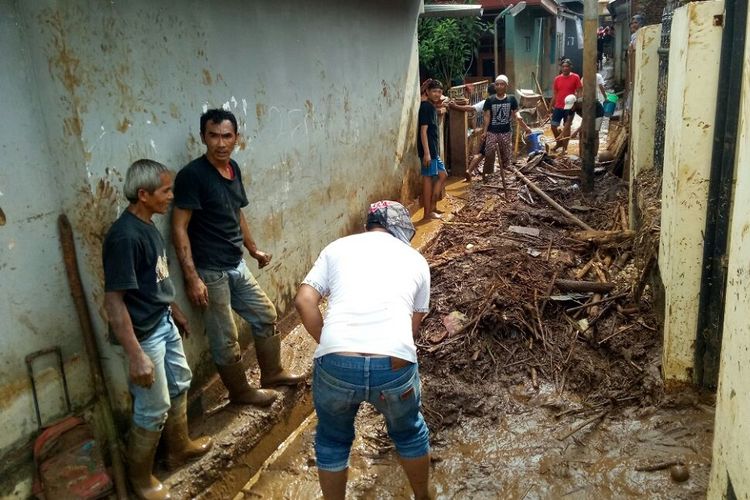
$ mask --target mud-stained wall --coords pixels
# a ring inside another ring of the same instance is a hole
[[[654,136],[656,113],[656,106],[658,75],[658,55],[657,50],[660,44],[661,24],[651,26],[646,26],[638,31],[636,41],[634,87],[632,103],[632,121],[630,143],[630,183],[629,198],[630,208],[629,212],[631,229],[635,227],[636,202],[635,181],[641,171],[653,168]]]
[[[275,256],[271,265],[256,275],[282,313],[288,310],[296,285],[326,243],[361,226],[365,204],[376,199],[407,197],[418,176],[414,139],[418,99],[416,29],[419,2],[394,0],[366,3],[344,1],[312,2],[297,0],[277,4],[232,1],[130,2],[98,2],[91,0],[17,2],[0,0],[0,81],[6,118],[0,124],[0,291],[0,335],[4,344],[0,358],[0,456],[24,443],[36,427],[23,358],[30,351],[61,344],[78,407],[91,395],[77,322],[67,288],[55,222],[61,211],[68,214],[76,234],[82,273],[98,335],[103,339],[101,244],[106,229],[127,205],[120,191],[125,171],[130,162],[142,157],[153,158],[177,169],[203,152],[197,118],[206,107],[225,106],[237,115],[242,136],[234,156],[242,169],[250,204],[245,212],[258,245]],[[199,316],[191,313],[195,334],[185,344],[199,384],[212,370]],[[105,345],[103,355],[120,413],[129,412],[122,354]],[[44,412],[50,416],[60,410],[54,372],[43,369]],[[180,289],[178,300],[185,305],[178,263],[172,253],[171,270]],[[168,239],[168,217],[156,222]]]
[[[505,25],[505,49],[506,68],[501,68],[501,73],[507,73],[511,80],[511,89],[533,89],[536,93],[536,84],[532,76],[532,72],[536,74],[542,88],[551,92],[552,79],[551,75],[557,75],[557,55],[549,53],[556,50],[557,46],[555,35],[553,30],[557,19],[540,7],[528,7],[515,17],[509,15],[502,18]],[[541,63],[537,65],[537,57],[540,44],[540,37],[538,19],[543,19],[541,47]]]
[[[723,14],[723,1],[691,3],[675,11],[672,25],[666,119],[667,123],[662,191],[662,220],[660,237],[659,264],[665,291],[665,305],[663,373],[666,380],[692,382],[703,252],[703,230],[705,226],[708,183],[711,161],[717,93],[722,28],[714,25],[714,16]]]
[[[733,196],[734,200],[731,219],[726,298],[716,410],[712,468],[708,497],[712,499],[725,498],[729,477],[737,498],[750,498],[750,478],[747,473],[750,469],[750,327],[748,319],[750,308],[750,218],[747,202],[750,197],[750,87],[750,13],[748,17],[744,58],[737,57],[736,63],[744,65],[742,94],[739,100],[740,117],[737,141],[736,178]]]
[[[633,125],[631,133],[631,143],[630,166],[631,178],[635,178],[641,170],[653,168],[654,138],[656,111],[656,93],[658,77],[658,57],[657,50],[659,46],[661,33],[661,24],[645,27],[637,31],[635,61],[635,69],[632,114]]]

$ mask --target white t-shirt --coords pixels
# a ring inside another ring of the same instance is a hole
[[[416,350],[412,334],[412,316],[414,312],[428,312],[430,289],[429,265],[421,254],[389,233],[378,231],[371,231],[338,239],[324,248],[303,283],[311,286],[328,299],[320,343],[313,357],[340,352],[353,352],[396,357],[416,363]]]
[[[605,83],[603,76],[599,73],[596,74],[597,96],[598,100],[602,103],[605,101],[606,97],[602,92],[600,88],[600,86],[604,87]]]

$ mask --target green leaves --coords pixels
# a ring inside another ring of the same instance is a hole
[[[432,75],[442,81],[446,87],[451,86],[453,78],[463,79],[470,65],[477,48],[480,37],[485,33],[492,32],[490,23],[484,22],[477,18],[424,18],[419,20],[418,31],[420,65]]]

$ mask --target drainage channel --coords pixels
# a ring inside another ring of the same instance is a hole
[[[204,390],[200,397],[202,409],[200,418],[191,421],[191,435],[210,435],[214,441],[213,449],[198,461],[182,468],[166,477],[160,474],[160,478],[169,486],[174,498],[195,498],[208,500],[233,498],[285,441],[297,431],[313,412],[310,386],[306,384],[293,388],[279,388],[280,396],[270,408],[263,408],[227,404],[224,387],[217,381]],[[315,344],[300,324],[289,331],[282,343],[282,352],[284,365],[298,373],[308,372]],[[259,372],[252,350],[244,354],[251,360],[248,376],[254,386],[258,384]]]
[[[320,496],[312,446],[315,421],[310,386],[280,389],[282,396],[268,409],[229,405],[224,401],[222,385],[215,383],[201,396],[203,417],[197,422],[191,421],[191,435],[212,435],[216,444],[204,459],[161,479],[171,488],[174,498],[223,499],[259,498],[257,492],[267,488],[279,491],[272,483],[281,463],[292,474],[303,474],[304,480],[296,484],[292,479],[290,486],[296,489],[293,498],[316,498]],[[301,325],[295,325],[284,339],[282,349],[285,365],[298,372],[309,371],[315,344]],[[365,456],[372,443],[358,438],[353,449],[353,465],[351,475],[353,481],[366,480],[372,473],[368,464],[361,463],[357,457]],[[467,187],[462,180],[452,180],[446,188],[447,198],[439,204],[447,213],[456,210],[463,204],[461,195]],[[429,243],[439,232],[441,224],[437,220],[416,224],[417,233],[412,243],[418,249]],[[306,457],[301,464],[289,464],[290,449],[294,455]],[[408,497],[408,485],[403,479],[396,488]],[[259,374],[256,366],[247,373],[257,385]],[[364,410],[362,418],[369,422],[374,416]],[[278,498],[278,494],[267,491],[260,496]],[[414,213],[414,221],[422,218],[420,209]],[[246,353],[252,362],[255,355]],[[364,431],[365,437],[374,433]],[[284,477],[281,486],[289,479]]]

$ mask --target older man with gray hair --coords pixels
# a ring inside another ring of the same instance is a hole
[[[164,430],[168,467],[176,467],[206,453],[213,443],[207,436],[192,441],[188,435],[187,408],[187,394],[192,377],[184,352],[181,335],[189,335],[188,321],[175,302],[175,289],[170,277],[165,244],[152,219],[153,214],[166,214],[172,199],[172,173],[163,165],[152,160],[143,159],[135,162],[127,170],[124,186],[124,193],[130,204],[109,230],[103,244],[103,262],[105,282],[105,305],[111,330],[127,357],[130,389],[133,399],[133,416],[127,447],[128,477],[136,497],[149,500],[170,498],[169,490],[152,473],[157,446]]]
[[[420,410],[420,384],[414,338],[429,305],[430,277],[428,263],[409,243],[415,232],[408,211],[399,202],[381,201],[371,205],[367,215],[366,232],[338,239],[324,248],[300,287],[295,300],[295,305],[308,332],[319,345],[314,355],[313,399],[318,419],[315,447],[320,484],[325,500],[345,498],[349,455],[354,436],[354,419],[362,401],[369,401],[385,418],[386,426],[416,498],[429,498],[429,432]],[[322,297],[329,297],[325,320],[318,308]]]

